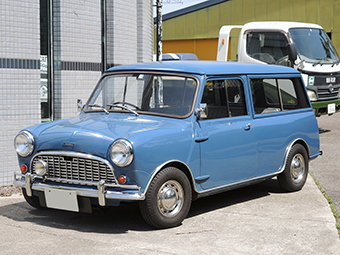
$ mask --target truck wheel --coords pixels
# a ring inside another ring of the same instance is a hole
[[[167,228],[176,226],[180,224],[188,214],[190,208],[192,195],[192,189],[189,181],[186,175],[178,169],[173,167],[168,167],[159,172],[152,181],[146,194],[145,200],[140,202],[140,210],[144,219],[148,224],[157,228]]]
[[[303,146],[299,144],[295,144],[290,151],[288,155],[284,171],[277,177],[279,184],[284,190],[289,191],[296,191],[301,190],[305,183],[307,179],[308,171],[308,156],[306,150]]]
[[[35,196],[33,196],[29,197],[26,192],[26,189],[24,188],[22,188],[22,192],[25,199],[28,204],[37,209],[44,209],[46,208],[41,206],[39,201],[39,197]]]

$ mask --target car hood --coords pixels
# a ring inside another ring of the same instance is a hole
[[[121,114],[82,114],[74,118],[38,125],[28,129],[35,137],[36,151],[54,150],[75,151],[99,156],[106,157],[110,146],[115,139],[122,138],[126,138],[127,139],[134,134],[150,130],[169,125],[169,123],[162,118],[157,118],[149,116],[127,116],[126,112]]]

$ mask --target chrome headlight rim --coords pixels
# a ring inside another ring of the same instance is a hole
[[[121,167],[125,167],[131,164],[133,160],[134,156],[133,147],[131,143],[128,140],[124,139],[118,139],[111,145],[110,152],[110,157],[113,163],[118,166]]]
[[[14,146],[16,150],[17,154],[18,154],[23,157],[27,157],[27,156],[31,155],[34,149],[34,138],[32,134],[30,132],[26,131],[22,131],[15,137],[14,142]],[[20,140],[21,138],[21,142]]]

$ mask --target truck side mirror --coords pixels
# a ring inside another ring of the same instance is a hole
[[[291,60],[292,66],[297,58],[297,48],[295,43],[288,43],[288,55],[290,62]]]

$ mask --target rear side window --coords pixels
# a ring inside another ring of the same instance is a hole
[[[282,111],[299,109],[306,108],[310,107],[307,97],[302,85],[301,79],[297,78],[277,79],[268,79],[265,78],[261,79],[251,79],[251,86],[254,108],[255,114],[261,114],[273,112],[278,112]]]
[[[202,101],[200,102],[207,104],[208,113],[207,114],[207,119],[213,119],[238,116],[247,115],[244,93],[244,89],[241,80],[237,79],[226,79],[224,80],[214,80],[208,81],[205,85]]]

